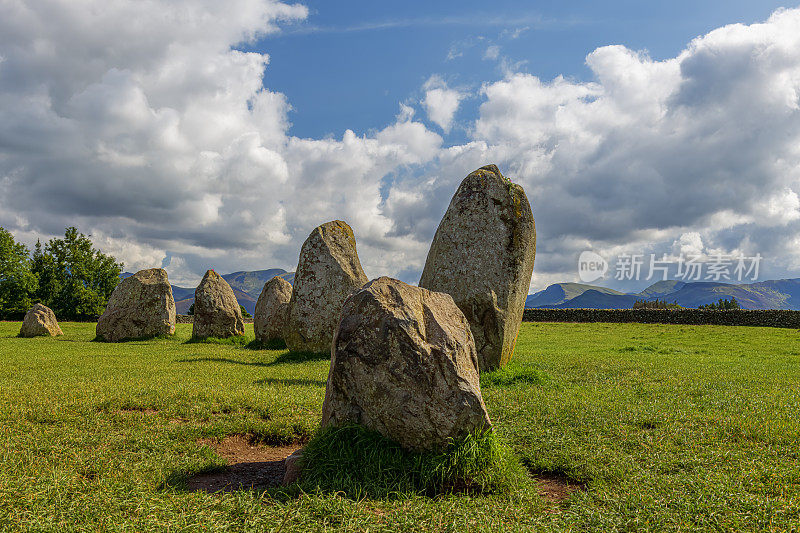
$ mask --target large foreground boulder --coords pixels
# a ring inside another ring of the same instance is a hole
[[[475,347],[467,320],[449,295],[422,289],[382,276],[366,285],[347,299],[341,313],[341,320],[334,341],[323,409],[322,426],[340,426],[352,423],[363,425],[412,450],[438,450],[445,447],[449,438],[457,438],[478,430],[491,428],[491,423],[481,396]]]
[[[536,238],[534,221],[530,205],[522,188],[506,179],[495,165],[488,165],[473,172],[465,178],[456,192],[435,234],[420,281],[419,285],[430,290],[450,294],[469,321],[477,349],[480,370],[490,370],[504,366],[512,356],[521,322],[534,264]]]
[[[343,303],[350,294],[368,281],[363,271],[357,254],[355,237],[349,225],[341,221],[332,221],[321,225],[312,232],[303,244],[295,276],[285,337],[288,348],[293,351],[329,352]]]
[[[275,276],[265,284],[255,306],[254,319],[254,328],[256,340],[267,343],[283,339],[289,312],[289,305],[292,293],[292,285],[282,277]]]
[[[52,336],[64,335],[57,321],[55,315],[51,309],[43,304],[37,303],[25,314],[19,337]]]
[[[213,270],[208,270],[195,292],[193,328],[193,338],[200,338],[214,337],[221,338],[244,335],[244,323],[239,304],[231,287],[220,275]]]
[[[155,268],[140,271],[122,280],[113,291],[103,315],[99,318],[96,328],[96,335],[108,342],[173,334],[175,330],[176,314],[174,299],[166,270]]]

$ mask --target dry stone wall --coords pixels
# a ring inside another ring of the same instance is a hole
[[[784,310],[728,310],[724,311],[693,309],[670,310],[666,309],[625,309],[619,310],[597,309],[525,309],[522,321],[533,322],[570,322],[645,323],[679,324],[692,325],[716,325],[794,328],[800,329],[800,311]]]

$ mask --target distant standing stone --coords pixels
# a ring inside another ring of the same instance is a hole
[[[64,335],[52,310],[48,307],[40,303],[36,303],[25,315],[19,335],[21,337],[50,336],[55,336]]]
[[[363,271],[357,254],[355,237],[349,225],[341,221],[332,221],[321,225],[312,232],[303,244],[295,276],[285,337],[288,348],[293,351],[329,352],[343,303],[350,294],[368,281]]]
[[[284,334],[289,312],[289,305],[292,293],[292,285],[282,277],[276,276],[266,282],[256,303],[254,315],[254,328],[256,340],[266,343],[278,340],[284,340]]]
[[[449,295],[414,287],[394,279],[382,277],[370,282],[347,299],[341,313],[342,317],[336,334],[323,407],[322,427],[355,423],[376,431],[409,449],[432,450],[445,448],[449,438],[457,438],[478,430],[491,428],[491,423],[481,395],[475,347],[467,320]]]
[[[193,338],[204,338],[208,337],[225,338],[244,334],[244,323],[239,304],[231,287],[220,275],[213,270],[208,270],[195,292],[193,330]]]
[[[158,268],[139,271],[121,281],[113,291],[103,315],[99,318],[96,328],[97,336],[109,342],[115,342],[123,340],[173,334],[175,330],[176,313],[174,300],[166,271]]]
[[[449,293],[469,321],[477,349],[480,370],[490,370],[504,366],[512,356],[521,322],[534,264],[536,237],[532,210],[522,187],[512,183],[503,176],[495,165],[487,165],[473,172],[465,178],[456,192],[435,234],[420,281],[419,286],[435,291]]]

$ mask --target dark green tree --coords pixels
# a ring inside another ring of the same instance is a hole
[[[734,310],[741,309],[741,307],[737,300],[733,296],[730,300],[726,299],[719,299],[718,302],[704,305],[701,305],[697,308],[708,310]]]
[[[244,306],[240,304],[239,306],[243,318],[252,318],[252,315],[246,310]]]
[[[32,260],[32,269],[40,281],[37,295],[40,301],[52,308],[57,316],[67,318],[93,318],[99,316],[103,311],[111,294],[118,283],[123,264],[95,249],[90,239],[73,227],[65,229],[65,237],[61,239],[51,239],[44,247],[37,243]]]
[[[726,300],[728,307],[726,308],[731,309],[741,309],[741,307],[737,300],[733,297],[728,301]]]
[[[665,300],[656,299],[651,301],[641,300],[636,300],[633,305],[633,309],[677,309],[681,308],[676,301],[669,303]]]
[[[6,318],[17,317],[25,313],[33,303],[31,299],[35,296],[37,285],[36,276],[32,273],[28,249],[24,244],[16,242],[10,232],[0,226],[0,317]]]

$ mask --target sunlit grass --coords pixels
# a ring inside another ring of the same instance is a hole
[[[185,492],[183,482],[189,475],[223,465],[225,461],[197,440],[242,433],[269,445],[308,441],[317,430],[328,370],[328,358],[239,344],[188,343],[192,325],[178,325],[175,337],[120,343],[94,343],[94,324],[62,323],[63,338],[16,339],[20,323],[0,324],[0,530],[255,530],[490,531],[793,530],[800,521],[800,343],[797,331],[767,328],[618,324],[523,324],[514,360],[504,370],[482,376],[482,391],[498,436],[533,476],[554,474],[586,485],[561,506],[541,499],[532,481],[498,494],[458,494],[430,497],[423,492],[387,498],[352,498],[333,492],[241,491],[223,495]],[[254,338],[249,324],[246,341]]]

